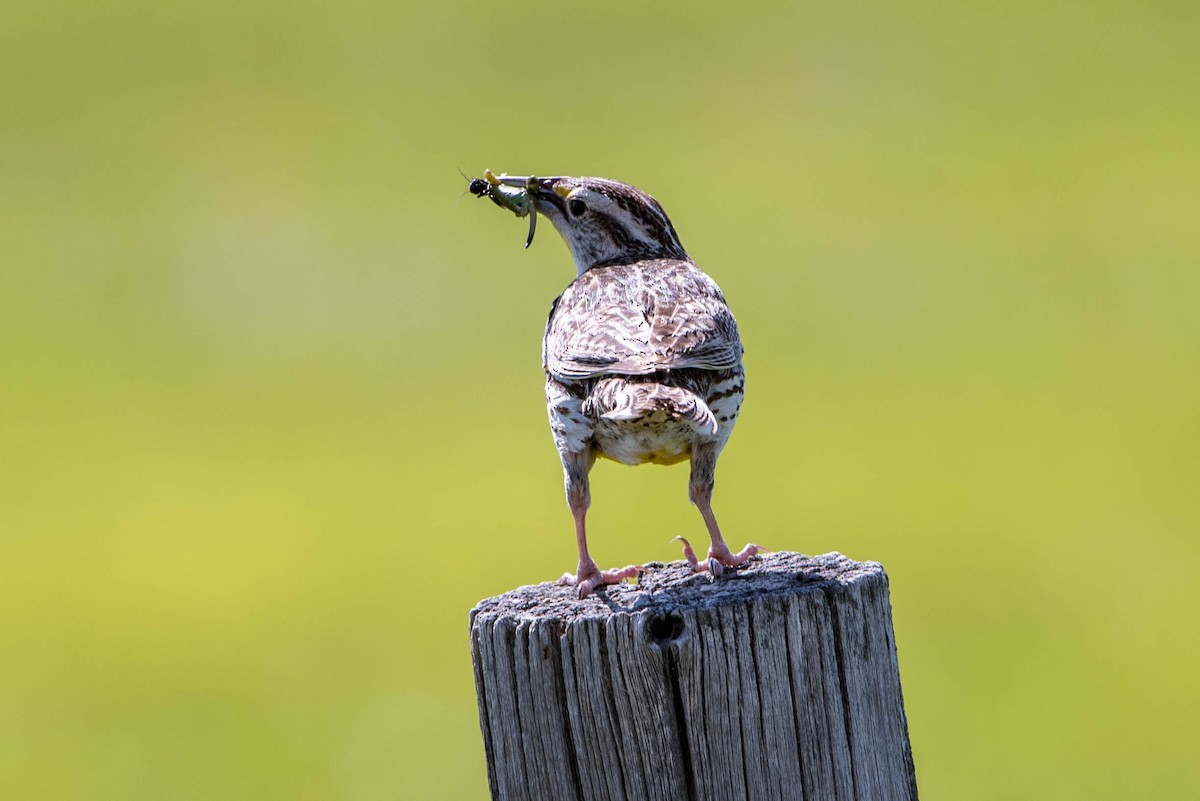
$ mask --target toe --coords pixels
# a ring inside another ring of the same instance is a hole
[[[565,573],[559,581],[559,585],[575,586],[577,590],[577,598],[582,599],[587,597],[598,588],[605,585],[617,584],[627,579],[636,577],[647,570],[643,565],[630,565],[623,568],[602,571],[597,569],[587,570],[574,575]]]
[[[727,567],[738,567],[746,564],[750,558],[760,553],[766,552],[765,548],[755,544],[747,544],[742,550],[736,553],[729,552],[728,548],[716,549],[710,548],[708,555],[709,563],[714,562]]]
[[[588,597],[594,590],[596,586],[600,583],[598,575],[587,578],[577,583],[577,598],[582,600]]]
[[[700,563],[693,548],[688,540],[682,536],[676,536],[672,540],[681,542],[684,556],[688,563],[695,572],[705,572],[706,566]]]

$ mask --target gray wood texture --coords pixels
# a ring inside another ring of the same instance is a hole
[[[497,801],[525,799],[564,801],[764,801],[768,799],[803,799],[807,801],[907,801],[918,796],[902,698],[886,573],[877,562],[856,562],[836,553],[813,557],[783,552],[758,557],[747,566],[717,578],[692,573],[682,562],[656,568],[637,585],[612,586],[580,602],[571,588],[548,584],[523,587],[480,602],[470,615],[470,633],[480,715],[492,796]]]

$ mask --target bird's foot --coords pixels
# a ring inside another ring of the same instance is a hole
[[[709,572],[716,577],[724,573],[724,567],[736,567],[746,564],[751,557],[761,553],[766,553],[767,549],[755,544],[747,544],[740,552],[732,553],[726,545],[719,548],[710,547],[704,562],[698,560],[694,550],[687,539],[680,535],[672,539],[682,542],[685,559],[695,572]]]
[[[600,586],[620,583],[626,579],[633,578],[648,570],[643,565],[630,565],[623,568],[607,570],[600,570],[594,563],[589,566],[581,567],[576,574],[566,573],[558,580],[560,585],[577,587],[578,599],[584,599]]]

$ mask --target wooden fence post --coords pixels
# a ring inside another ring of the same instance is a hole
[[[917,789],[902,697],[886,575],[878,562],[858,563],[836,553],[811,558],[787,552],[769,554],[717,579],[695,574],[679,563],[654,570],[637,585],[612,586],[581,602],[572,589],[549,584],[523,587],[479,603],[470,615],[470,631],[479,709],[493,800],[576,801],[707,801],[789,799],[812,801],[916,801]]]

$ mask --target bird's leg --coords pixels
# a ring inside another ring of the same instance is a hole
[[[588,474],[596,459],[595,454],[590,449],[580,454],[564,453],[563,458],[566,498],[574,519],[579,560],[576,574],[565,573],[560,580],[560,584],[576,587],[579,599],[585,598],[599,586],[618,583],[625,579],[634,577],[645,570],[641,565],[630,565],[624,568],[602,571],[589,554],[586,539],[586,514],[590,504],[590,490]]]
[[[718,445],[706,443],[695,447],[691,459],[691,475],[689,483],[689,499],[696,505],[702,516],[709,534],[711,543],[705,561],[701,564],[689,542],[683,537],[674,538],[683,543],[684,556],[695,571],[721,575],[724,566],[739,566],[746,563],[752,556],[767,550],[755,544],[748,544],[739,552],[733,553],[725,542],[711,506],[711,499],[714,486],[715,464],[720,451]]]

